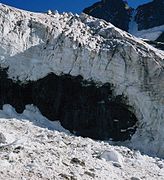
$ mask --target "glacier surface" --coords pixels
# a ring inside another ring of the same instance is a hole
[[[129,144],[132,148],[137,148],[149,154],[157,154],[164,157],[164,135],[163,131],[164,119],[164,59],[164,52],[156,49],[135,37],[115,27],[111,24],[101,20],[82,14],[80,16],[69,13],[57,14],[59,13],[49,14],[33,13],[17,9],[1,4],[0,5],[0,64],[1,68],[8,68],[8,77],[15,81],[19,81],[23,83],[30,81],[35,81],[44,77],[49,73],[53,73],[57,75],[65,74],[69,74],[73,76],[81,75],[85,80],[92,80],[98,84],[104,83],[108,83],[112,84],[115,95],[122,95],[127,97],[127,101],[138,120],[138,127]]]

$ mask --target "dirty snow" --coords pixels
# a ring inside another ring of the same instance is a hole
[[[6,137],[6,142],[0,144],[0,180],[36,180],[43,179],[50,180],[54,179],[87,180],[91,179],[114,180],[123,180],[121,179],[137,180],[141,179],[148,180],[162,180],[164,177],[164,160],[157,158],[153,158],[146,155],[141,155],[140,151],[131,150],[122,146],[113,146],[106,142],[94,141],[88,138],[76,137],[72,135],[65,130],[58,124],[47,121],[47,124],[44,123],[46,118],[41,115],[37,108],[31,105],[26,107],[26,109],[22,114],[18,114],[10,105],[5,105],[0,112],[0,132]],[[58,132],[62,130],[64,132]]]

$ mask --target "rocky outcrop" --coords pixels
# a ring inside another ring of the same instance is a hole
[[[138,30],[148,29],[151,28],[159,26],[164,25],[164,0],[153,0],[153,1],[146,4],[142,5],[137,8],[137,13],[135,18],[138,25]]]
[[[130,18],[130,10],[125,2],[126,1],[118,0],[103,0],[101,1],[96,3],[90,7],[86,8],[83,12],[97,18],[103,19],[107,21],[108,22],[110,22],[117,27],[126,31],[128,31]]]
[[[37,95],[32,102],[37,102],[40,109],[46,110],[46,100],[43,95],[47,95],[49,98],[54,97],[54,100],[48,101],[48,103],[54,102],[51,106],[50,111],[44,112],[51,115],[59,109],[61,100],[64,96],[68,104],[63,108],[70,113],[65,115],[60,121],[66,126],[68,118],[70,126],[70,117],[74,116],[73,122],[79,118],[78,123],[91,120],[88,124],[94,127],[96,121],[98,123],[102,116],[106,119],[106,112],[110,114],[116,114],[118,115],[105,122],[113,122],[113,119],[125,122],[125,130],[123,127],[122,132],[132,127],[131,123],[134,116],[134,125],[137,120],[137,128],[129,143],[134,147],[149,152],[154,152],[164,156],[164,146],[163,142],[164,138],[163,131],[164,99],[163,95],[164,85],[164,66],[163,62],[164,56],[163,52],[159,51],[140,40],[131,36],[131,35],[118,29],[111,24],[101,20],[85,15],[59,14],[57,13],[49,15],[45,14],[36,14],[15,9],[4,5],[0,5],[0,61],[2,72],[2,77],[7,71],[7,77],[12,85],[4,89],[6,82],[1,84],[2,91],[12,91],[15,93],[18,87],[26,87],[30,83],[37,83],[33,90]],[[92,125],[93,118],[89,117],[85,120],[89,113],[100,112]],[[82,81],[93,82],[84,89],[81,85]],[[31,90],[24,90],[28,95],[22,98],[29,100],[31,96]],[[83,104],[86,108],[90,108],[87,115],[83,115],[88,112],[77,106]],[[79,108],[81,113],[76,116],[73,108]],[[59,89],[67,87],[64,91],[67,95],[67,99]],[[20,101],[22,96],[16,95],[15,102]],[[118,97],[125,97],[125,100],[117,101]],[[80,125],[85,129],[87,123]],[[124,139],[129,139],[130,135],[127,134]],[[119,136],[122,129],[118,128]],[[118,140],[115,135],[113,135],[114,140]],[[83,79],[79,83],[79,77]],[[57,92],[57,98],[53,95]],[[78,130],[80,134],[84,131]],[[67,82],[63,86],[60,84]],[[41,106],[45,101],[45,106]],[[113,133],[116,129],[112,129]],[[96,104],[90,105],[94,102]],[[113,101],[109,98],[112,97]],[[104,102],[108,99],[107,103]]]
[[[112,23],[113,24],[121,29],[128,31],[129,27],[130,17],[132,14],[134,10],[128,6],[127,2],[122,0],[103,0],[100,2],[95,3],[93,6],[84,9],[84,13],[88,14],[94,17],[100,18]],[[135,20],[138,26],[138,30],[140,31],[146,29],[148,29],[159,26],[164,25],[164,0],[153,0],[153,1],[146,4],[141,5],[134,11],[136,11],[134,20]]]
[[[157,39],[158,42],[164,42],[164,31]]]

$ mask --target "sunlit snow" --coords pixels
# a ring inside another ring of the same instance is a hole
[[[0,112],[0,123],[1,121],[0,132],[6,137],[6,142],[0,144],[0,180],[13,179],[17,180],[20,179],[70,179],[87,180],[91,179],[112,180],[133,179],[162,180],[164,176],[164,160],[157,158],[153,158],[146,155],[141,155],[139,151],[131,150],[122,146],[112,146],[106,142],[100,142],[94,141],[88,138],[76,137],[70,134],[58,124],[50,122],[40,114],[37,108],[31,105],[27,106],[25,111],[21,114],[16,113],[14,109],[9,105],[5,105]]]

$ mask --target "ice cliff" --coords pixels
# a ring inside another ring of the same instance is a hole
[[[125,98],[124,101],[129,111],[134,114],[137,119],[137,129],[135,133],[132,137],[129,143],[133,148],[138,148],[148,153],[154,153],[164,157],[164,132],[163,134],[164,119],[164,52],[156,49],[127,33],[102,20],[91,17],[84,14],[76,15],[69,13],[58,14],[57,12],[50,14],[33,13],[16,9],[2,4],[0,4],[0,52],[1,80],[0,88],[2,93],[5,82],[3,76],[5,71],[12,82],[25,86],[30,82],[35,82],[46,77],[52,73],[58,76],[68,75],[74,77],[80,76],[88,82],[94,82],[97,88],[107,83],[111,85],[113,97],[117,97],[121,96]],[[6,87],[5,92],[9,89],[17,85]],[[0,99],[2,105],[5,100]]]

